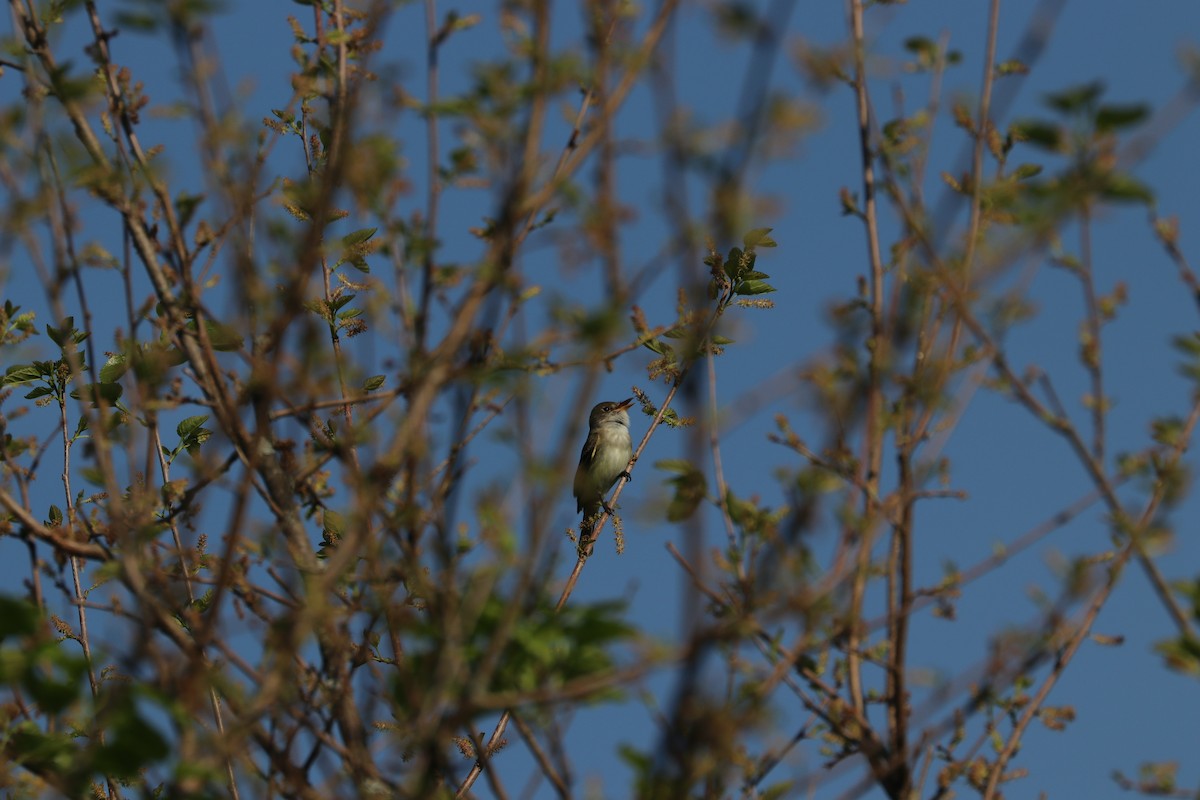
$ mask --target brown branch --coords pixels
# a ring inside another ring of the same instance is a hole
[[[1025,707],[990,770],[988,782],[982,796],[984,800],[995,798],[1005,768],[1018,749],[1024,732],[1037,714],[1069,663],[1091,631],[1096,618],[1116,586],[1124,567],[1134,555],[1142,556],[1141,536],[1149,527],[1167,488],[1160,482],[1155,488],[1134,528],[1129,533],[1129,540],[1115,560],[1109,565],[1107,582],[1094,596],[1087,610],[1077,624],[1076,630],[1056,658],[1051,672]],[[1181,458],[1200,418],[1200,400],[1196,400],[1169,459],[1173,465]]]
[[[849,11],[853,49],[854,75],[852,84],[855,94],[858,138],[864,206],[863,218],[866,228],[870,276],[868,297],[871,328],[867,345],[869,358],[866,394],[864,452],[858,468],[860,482],[869,489],[863,504],[863,518],[856,534],[850,532],[849,537],[858,541],[857,563],[851,589],[847,648],[850,698],[855,712],[861,716],[865,711],[861,664],[859,653],[861,638],[859,624],[873,547],[874,516],[870,498],[878,496],[878,482],[882,461],[883,411],[882,365],[886,360],[883,306],[884,286],[884,270],[879,238],[873,150],[871,140],[871,105],[868,90],[865,57],[866,46],[863,20],[864,0],[852,0]]]
[[[551,784],[560,798],[570,798],[570,790],[563,778],[554,767],[549,758],[538,741],[535,733],[525,721],[521,715],[512,714],[513,721],[543,774]]]

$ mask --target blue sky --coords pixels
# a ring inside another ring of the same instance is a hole
[[[737,313],[728,330],[738,343],[717,363],[720,405],[728,408],[747,393],[817,357],[832,343],[827,314],[831,302],[853,295],[856,276],[866,273],[866,248],[859,223],[840,214],[838,190],[860,185],[852,95],[842,87],[823,94],[804,83],[785,50],[774,71],[774,87],[817,112],[820,122],[789,158],[751,169],[750,186],[774,198],[775,210],[755,224],[772,227],[780,248],[762,253],[759,268],[771,274],[778,309]],[[1014,765],[1030,773],[1005,793],[1009,797],[1116,797],[1111,769],[1134,773],[1142,760],[1180,760],[1182,785],[1200,784],[1194,753],[1200,715],[1200,685],[1163,669],[1151,647],[1173,629],[1138,569],[1133,568],[1097,623],[1097,632],[1127,637],[1119,649],[1086,644],[1049,703],[1075,705],[1079,717],[1063,734],[1032,728]],[[981,390],[945,446],[954,463],[952,487],[967,491],[969,500],[927,502],[919,512],[917,584],[936,581],[947,559],[967,567],[1090,491],[1087,477],[1065,444],[1014,404]],[[1117,400],[1110,418],[1111,454],[1145,446],[1151,416],[1187,412],[1190,387],[1176,372],[1170,336],[1196,330],[1196,307],[1151,234],[1142,206],[1102,208],[1094,223],[1096,276],[1100,292],[1125,281],[1131,300],[1105,332],[1108,392]],[[1046,49],[1001,122],[1044,114],[1044,94],[1100,78],[1112,102],[1145,101],[1158,110],[1186,83],[1180,55],[1200,46],[1200,7],[1192,3],[1067,2]],[[1053,592],[1057,562],[1100,549],[1109,534],[1098,506],[1039,545],[966,589],[954,623],[919,614],[913,626],[912,665],[948,675],[984,660],[990,635],[1038,618],[1028,592],[1036,586]],[[683,547],[680,531],[661,522],[665,491],[652,462],[682,455],[683,437],[661,431],[622,496],[627,551],[619,558],[605,541],[588,564],[575,596],[580,602],[620,596],[630,599],[630,616],[654,636],[675,637],[685,590],[682,575],[665,550],[667,541]],[[915,106],[925,95],[922,77],[891,78],[907,37],[946,35],[965,60],[945,77],[945,97],[977,98],[986,25],[987,3],[917,0],[869,13],[868,32],[877,56],[872,94],[886,116],[897,85]],[[308,9],[283,2],[233,3],[214,23],[216,45],[241,112],[250,121],[283,104],[289,92],[286,52],[292,38],[284,14],[304,15]],[[1009,357],[1018,370],[1035,363],[1053,375],[1060,395],[1080,425],[1087,419],[1079,401],[1088,384],[1075,356],[1083,303],[1074,280],[1035,260],[1026,265],[1039,316],[1008,335]],[[706,11],[690,4],[681,13],[675,34],[682,103],[700,123],[715,123],[735,113],[747,49],[711,35]],[[775,413],[787,413],[800,435],[818,437],[795,382],[722,438],[725,467],[735,491],[775,507],[784,502],[775,471],[797,467],[794,455],[766,441]],[[657,736],[650,715],[638,702],[578,713],[569,734],[575,769],[606,797],[623,797],[629,776],[614,754],[618,741],[648,746]],[[1200,120],[1194,113],[1169,132],[1134,173],[1156,191],[1160,214],[1179,216],[1184,250],[1195,256],[1200,207],[1195,198]],[[622,233],[622,248],[630,264],[641,265],[662,246],[670,228],[661,213],[661,172],[656,158],[631,155],[619,167],[619,196],[637,212]],[[145,36],[123,32],[113,43],[116,60],[130,65],[156,103],[178,96],[178,71],[169,48]],[[442,52],[443,95],[464,87],[472,61],[499,53],[492,4],[468,4],[460,10],[482,14],[482,25],[453,37]],[[405,5],[391,22],[381,62],[394,64],[410,92],[424,96],[421,8]],[[451,191],[443,202],[443,259],[468,262],[480,254],[477,242],[462,232],[490,210],[490,197],[483,192]],[[591,273],[560,274],[551,238],[534,235],[523,257],[526,274],[543,282],[545,303],[600,287]],[[796,3],[786,36],[829,47],[847,39],[842,3]],[[1200,574],[1199,505],[1191,499],[1170,514],[1178,535],[1161,567],[1169,579]],[[193,132],[189,122],[150,119],[144,136],[168,144],[173,179],[194,190],[203,186],[199,169],[184,158]],[[626,398],[633,383],[661,399],[664,389],[645,380],[646,350],[621,359],[594,400]],[[414,186],[403,206],[418,210],[424,201],[424,125],[410,115],[398,125]],[[938,170],[957,171],[966,137],[944,119],[935,132],[929,193],[941,192]],[[473,452],[472,487],[504,481],[514,453],[486,438]],[[616,122],[622,138],[649,140],[655,131],[651,93],[638,89]],[[1038,3],[1012,0],[1002,6],[998,58],[1009,58]],[[535,407],[558,427],[578,378],[569,374],[544,380]],[[673,307],[675,265],[671,263],[638,302],[665,323]],[[579,41],[576,4],[556,3],[555,48]],[[5,269],[4,294],[46,313],[15,262]],[[514,786],[533,768],[514,735],[501,760]],[[820,776],[818,755],[781,765],[776,776]],[[120,281],[100,274],[91,285],[103,309],[108,291],[119,305]],[[673,677],[664,673],[647,680],[646,690],[666,705]],[[381,359],[384,350],[366,338],[353,344],[359,357]],[[561,529],[574,522],[566,493],[555,513]],[[851,787],[855,776],[836,776],[816,796]],[[22,563],[5,558],[0,577],[18,581]],[[705,517],[712,546],[723,540],[713,514]],[[83,221],[102,237],[112,216]],[[0,83],[1,98],[15,91],[11,72]],[[697,183],[691,197],[694,213],[706,202]],[[1068,228],[1063,247],[1078,251],[1077,233]],[[814,533],[818,546],[834,541],[831,529]],[[1043,155],[1028,149],[1017,161],[1042,161]],[[15,554],[15,542],[0,542],[0,553]],[[280,154],[279,170],[299,167]],[[634,414],[635,438],[647,422]],[[120,325],[120,319],[99,320],[102,328]]]

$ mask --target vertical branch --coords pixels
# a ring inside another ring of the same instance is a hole
[[[437,108],[439,97],[439,49],[445,35],[438,31],[436,13],[436,0],[425,0],[424,7],[426,46],[426,151],[427,185],[424,241],[420,250],[422,274],[421,296],[416,309],[415,326],[415,345],[417,352],[425,352],[427,331],[434,276],[436,242],[441,185],[439,173],[439,118]]]
[[[99,687],[92,655],[86,607],[86,596],[81,582],[82,558],[72,553],[70,560],[72,583],[79,627],[79,642],[83,652],[90,689],[93,699],[99,699]],[[61,433],[63,450],[63,470],[61,478],[65,496],[67,530],[74,530],[77,522],[77,514],[70,478],[72,441],[69,429],[66,408],[66,376],[59,380],[59,389],[62,393],[58,398],[60,414],[59,424]],[[106,738],[104,728],[94,724],[88,734],[93,735],[102,746]],[[121,796],[117,786],[111,779],[106,777],[109,799]],[[69,337],[63,351],[69,351],[73,346]]]
[[[346,383],[346,368],[339,330],[339,316],[334,304],[335,294],[331,284],[332,273],[326,254],[322,251],[320,258],[323,280],[324,297],[334,361],[340,395],[345,402],[342,406],[343,421],[346,427],[345,436],[348,443],[345,448],[356,483],[361,471],[358,452],[353,429],[353,406]],[[332,130],[330,156],[339,160],[345,139],[348,113],[347,60],[346,40],[341,0],[336,0],[333,13],[335,28],[338,34],[336,49],[337,77],[330,123]],[[310,175],[314,169],[310,159]]]
[[[933,69],[929,95],[925,105],[925,112],[928,119],[936,119],[941,105],[942,90],[947,64],[946,55],[948,51],[950,37],[948,32],[944,32],[939,38],[937,45],[937,58]],[[933,135],[931,128],[922,138],[918,149],[913,158],[912,179],[912,199],[918,208],[925,210],[924,182]]]
[[[706,355],[708,383],[709,425],[709,447],[712,459],[717,495],[717,505],[721,513],[730,552],[736,552],[738,547],[737,538],[727,499],[728,495],[728,487],[726,482],[721,454],[718,421],[718,408],[714,354],[709,350]],[[745,558],[738,558],[735,563],[738,579],[746,581]]]
[[[555,768],[547,754],[539,744],[536,734],[520,715],[513,714],[512,719],[546,779],[550,782],[558,796],[565,800],[571,796],[568,784]]]
[[[1087,334],[1082,349],[1082,359],[1091,381],[1091,410],[1093,434],[1092,457],[1102,468],[1104,462],[1106,431],[1105,433],[1106,399],[1104,394],[1101,337],[1102,322],[1096,294],[1091,245],[1091,220],[1090,209],[1085,205],[1081,211],[1079,220],[1081,249],[1081,263],[1080,278],[1084,294]]]
[[[912,468],[912,441],[904,441],[897,458],[899,468],[898,493],[903,502],[899,521],[893,525],[892,538],[893,559],[889,566],[888,621],[889,659],[887,671],[887,703],[889,736],[892,759],[890,780],[902,788],[894,797],[907,796],[912,778],[908,755],[909,704],[906,669],[908,626],[913,604],[912,571],[912,537],[916,497],[916,489]]]
[[[611,301],[620,305],[626,292],[620,266],[618,223],[620,208],[616,193],[615,144],[613,140],[611,115],[602,115],[597,121],[599,141],[594,177],[596,189],[595,218],[592,227],[603,265]],[[611,0],[593,0],[589,5],[592,18],[591,38],[594,43],[595,59],[593,90],[598,104],[603,107],[608,99],[611,46],[611,38],[617,22],[617,4]]]
[[[512,248],[519,246],[537,214],[531,210],[524,228],[516,221],[527,202],[527,196],[539,169],[539,160],[548,104],[547,71],[550,62],[551,6],[549,0],[533,0],[531,8],[534,19],[534,45],[529,57],[531,70],[530,81],[535,90],[531,99],[520,164],[516,165],[515,186],[507,200],[513,207]]]
[[[984,68],[979,105],[979,115],[973,132],[972,166],[970,184],[971,194],[966,245],[960,272],[961,285],[955,285],[955,293],[960,297],[967,296],[981,233],[982,217],[982,191],[984,179],[984,155],[986,142],[992,129],[991,110],[999,20],[999,0],[991,0],[986,40]],[[956,358],[963,329],[962,314],[955,314],[953,318],[949,340],[944,352],[950,363]],[[949,376],[943,371],[939,376],[939,382],[943,383]],[[957,280],[953,274],[945,279],[952,281]]]
[[[99,694],[92,656],[87,623],[86,598],[82,588],[80,575],[82,561],[78,556],[72,555],[70,561],[80,633],[79,639],[87,665],[87,672],[92,695],[96,698]],[[61,479],[65,494],[66,522],[68,529],[73,529],[76,524],[77,510],[75,506],[70,477],[72,443],[69,431],[65,399],[59,398],[60,426],[64,464]]]
[[[860,622],[873,545],[874,504],[878,497],[879,477],[882,457],[883,409],[882,367],[886,356],[883,307],[884,297],[883,263],[879,240],[873,151],[871,144],[871,109],[867,83],[863,18],[863,0],[851,0],[850,13],[854,53],[854,85],[861,165],[864,209],[870,273],[868,302],[871,319],[870,339],[867,344],[869,360],[867,382],[867,397],[863,456],[857,468],[859,483],[865,487],[857,564],[853,579],[847,648],[850,696],[855,711],[861,714],[865,711],[860,652],[862,633]]]
[[[180,574],[184,584],[189,610],[195,607],[195,595],[192,578],[192,568],[183,545],[176,515],[170,515],[168,523],[179,560]],[[170,464],[164,452],[156,413],[152,411],[148,415],[151,428],[151,437],[154,450],[157,454],[161,480],[164,487],[170,484]],[[208,690],[209,701],[218,734],[223,738],[226,733],[218,694],[215,686],[209,685]],[[226,753],[223,757],[226,770],[227,783],[231,797],[237,800],[240,796],[232,761]],[[203,652],[204,646],[202,642],[197,640],[198,651],[197,658],[205,662]]]
[[[974,133],[975,140],[972,158],[971,202],[963,269],[963,280],[968,281],[977,246],[981,222],[984,149],[992,123],[990,117],[991,99],[995,72],[996,45],[998,29],[1000,0],[991,0],[988,27],[982,91],[980,99],[979,116]]]

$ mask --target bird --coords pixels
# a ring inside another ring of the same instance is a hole
[[[629,398],[620,402],[605,401],[593,406],[589,416],[589,434],[583,446],[573,485],[574,496],[577,501],[577,512],[584,512],[581,527],[581,542],[590,539],[601,508],[611,515],[613,511],[605,502],[605,495],[620,477],[632,478],[626,470],[632,455],[632,443],[629,427],[630,421],[627,409],[632,406],[634,399]]]

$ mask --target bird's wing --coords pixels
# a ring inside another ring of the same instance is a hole
[[[582,511],[586,501],[590,503],[593,499],[591,495],[595,494],[594,488],[588,484],[588,471],[595,459],[600,443],[600,436],[591,433],[585,442],[581,452],[580,460],[574,480],[573,487],[573,493],[577,501],[577,511]]]

